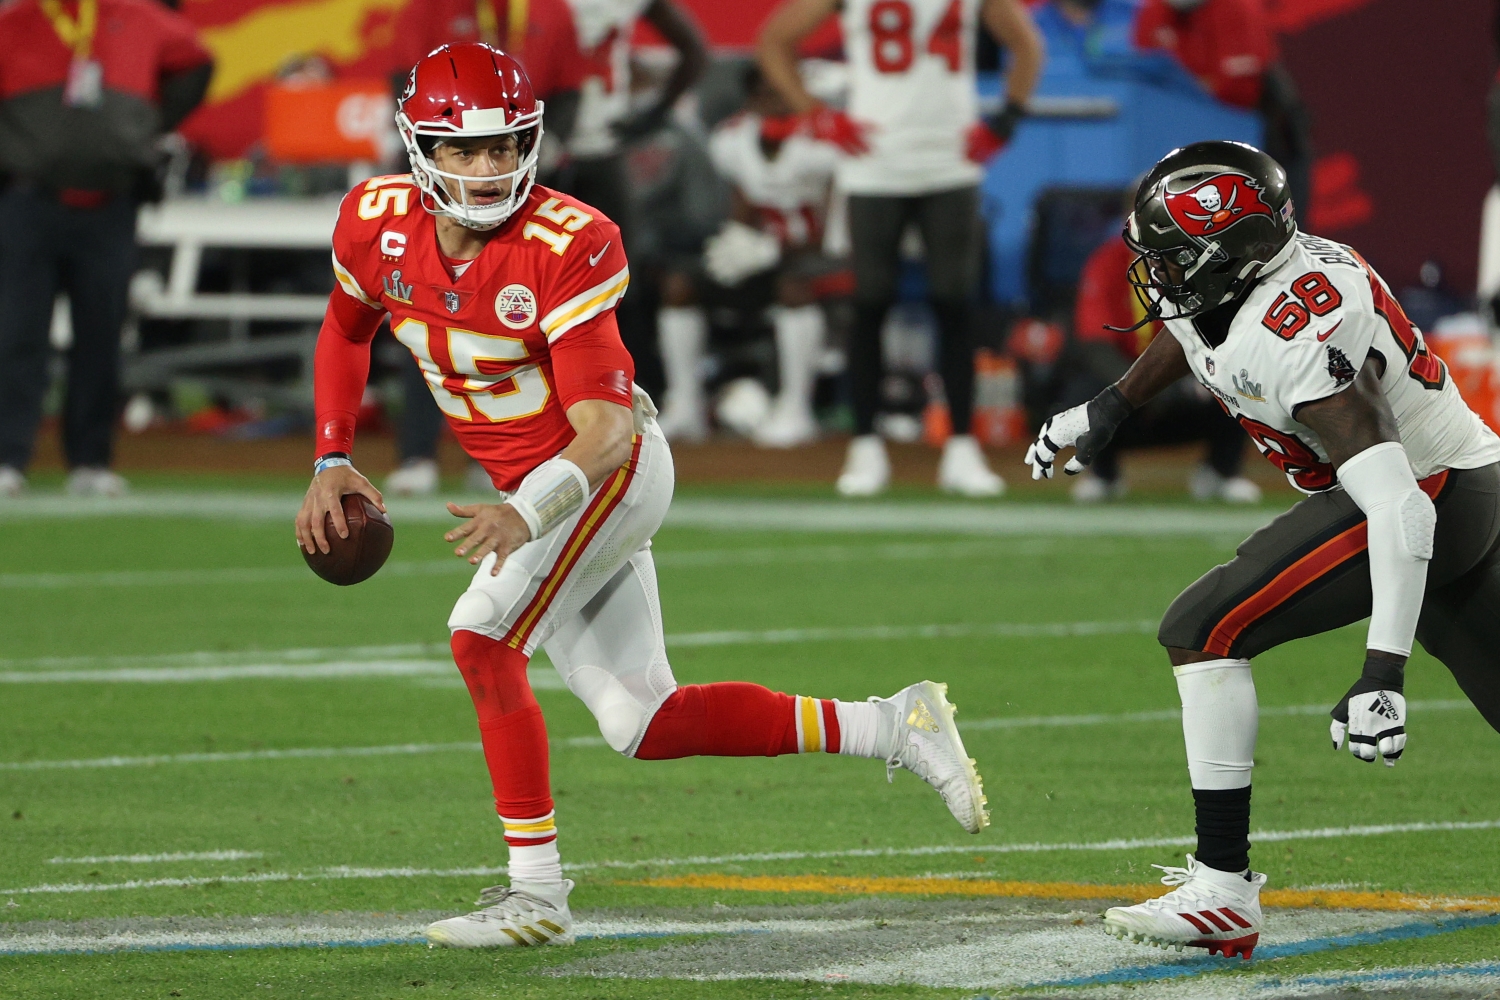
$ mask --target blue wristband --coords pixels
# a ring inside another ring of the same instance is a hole
[[[352,462],[348,457],[334,456],[329,456],[317,460],[315,464],[314,471],[315,476],[330,468],[340,466],[348,466],[352,467]]]

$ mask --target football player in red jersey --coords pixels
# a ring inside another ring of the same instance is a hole
[[[911,770],[937,789],[959,823],[976,834],[988,821],[980,780],[954,726],[944,687],[924,680],[888,698],[855,703],[787,695],[745,682],[678,687],[667,661],[650,542],[671,503],[674,465],[650,399],[632,384],[633,362],[621,343],[614,312],[630,278],[617,227],[594,208],[533,183],[544,109],[517,61],[480,42],[440,47],[415,66],[396,119],[414,165],[412,175],[378,177],[355,188],[344,200],[333,239],[336,277],[315,357],[317,463],[297,521],[298,544],[327,552],[324,517],[346,538],[339,498],[357,492],[380,504],[380,494],[351,464],[356,411],[366,382],[371,341],[386,312],[395,336],[412,351],[464,448],[486,468],[505,502],[448,507],[463,523],[445,536],[478,570],[449,617],[454,657],[471,693],[509,855],[509,885],[483,890],[477,912],[437,922],[427,930],[431,943],[462,947],[570,943],[573,937],[550,789],[546,729],[525,673],[532,652],[542,645],[570,690],[587,705],[612,749],[636,758],[769,755],[822,751],[877,758]]]

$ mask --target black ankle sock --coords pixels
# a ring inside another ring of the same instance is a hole
[[[1213,790],[1193,789],[1195,804],[1198,845],[1195,857],[1198,862],[1218,870],[1239,873],[1249,868],[1248,840],[1251,794],[1251,788],[1247,786],[1239,789]]]

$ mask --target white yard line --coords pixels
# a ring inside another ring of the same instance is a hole
[[[48,760],[0,762],[0,771],[78,770],[104,768],[151,767],[167,764],[187,764],[359,757],[404,756],[454,752],[482,752],[482,744],[478,742],[459,742],[455,743],[405,744],[383,746],[275,749],[134,756],[116,756],[69,760]],[[582,736],[549,740],[552,748],[592,748],[606,746],[602,737]]]
[[[450,659],[383,658],[382,651],[429,649],[432,656],[446,656],[446,649],[435,645],[426,647],[390,647],[362,650],[325,650],[321,653],[366,653],[369,658],[355,656],[331,661],[296,662],[314,651],[288,651],[288,656],[265,655],[266,662],[215,664],[211,652],[149,658],[63,658],[0,662],[0,666],[27,665],[34,669],[0,671],[0,684],[73,683],[179,683],[252,679],[322,679],[367,676],[449,675],[453,670]],[[1157,622],[1149,620],[1088,622],[953,624],[797,628],[766,630],[732,630],[670,634],[665,637],[668,648],[818,642],[990,637],[1049,638],[1155,633]],[[66,669],[94,663],[105,669]]]
[[[239,850],[220,850],[203,852],[180,852],[149,854],[90,856],[72,858],[58,857],[48,859],[49,864],[59,865],[63,864],[154,863],[161,863],[204,860],[209,861],[228,861],[252,859],[263,857],[263,852],[250,852]]]
[[[81,759],[0,762],[0,771],[74,770],[104,768],[143,767],[171,764],[215,763],[266,760],[419,755],[462,751],[479,752],[483,746],[476,742],[350,747],[298,748],[135,756],[117,756]],[[1035,716],[1005,717],[960,721],[959,728],[965,732],[1028,728],[1079,727],[1156,722],[1176,722],[1180,717],[1180,709],[1145,712],[1064,716]],[[1261,717],[1319,716],[1326,713],[1329,707],[1322,705],[1261,706]],[[1473,708],[1467,700],[1434,700],[1408,702],[1408,709],[1415,712],[1465,711]],[[578,736],[551,740],[552,746],[558,748],[593,748],[606,746],[602,737]]]
[[[658,567],[687,569],[737,566],[972,559],[1055,549],[1055,538],[1013,539],[1004,544],[992,542],[929,543],[731,548],[674,551],[657,548],[652,551]],[[67,588],[236,585],[290,581],[317,582],[304,565],[267,567],[235,567],[47,573],[0,573],[0,589],[42,590]],[[459,559],[387,562],[380,572],[382,576],[435,576],[472,574],[473,568]]]
[[[1129,505],[1104,509],[1009,501],[989,504],[956,502],[733,500],[685,497],[674,502],[667,516],[666,526],[742,532],[764,530],[783,531],[985,535],[1147,536],[1246,535],[1270,521],[1278,512],[1262,508],[1236,509],[1156,505]],[[302,497],[294,494],[143,492],[116,499],[93,499],[41,494],[0,502],[0,522],[118,516],[248,521],[278,521],[290,524]],[[391,499],[388,510],[396,524],[453,523],[441,499]]]
[[[1197,840],[1191,836],[1082,842],[940,845],[906,848],[867,848],[843,850],[766,852],[635,860],[609,860],[563,864],[567,871],[614,870],[662,867],[709,867],[728,864],[843,858],[914,857],[954,854],[983,854],[1128,851],[1152,848],[1190,846]],[[270,872],[223,876],[195,876],[131,880],[108,883],[58,883],[0,889],[0,896],[88,893],[215,884],[245,884],[363,879],[484,877],[506,873],[505,866],[482,866],[442,869],[409,867],[375,868],[336,866],[309,872]],[[1481,831],[1500,829],[1500,820],[1459,822],[1423,822],[1252,832],[1251,842],[1267,842],[1368,837],[1410,833]]]

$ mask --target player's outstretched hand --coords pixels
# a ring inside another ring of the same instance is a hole
[[[461,505],[449,502],[446,507],[453,516],[469,519],[444,535],[447,542],[461,542],[455,550],[455,555],[462,557],[467,556],[470,563],[477,566],[488,553],[496,553],[496,559],[491,569],[491,575],[498,575],[501,567],[509,555],[531,540],[530,529],[523,517],[514,507],[507,504],[479,504]]]
[[[1033,480],[1053,477],[1053,464],[1060,450],[1073,446],[1076,454],[1065,464],[1064,471],[1071,476],[1083,471],[1108,444],[1116,430],[1134,409],[1113,384],[1086,404],[1063,411],[1045,421],[1025,457],[1025,462],[1031,466]]]
[[[386,509],[380,491],[365,477],[348,464],[328,468],[313,478],[304,498],[296,519],[296,537],[299,546],[308,553],[328,553],[330,548],[325,532],[325,517],[331,514],[334,529],[340,538],[348,538],[348,527],[343,513],[342,496],[350,494],[361,494],[373,502],[383,513]]]
[[[1339,750],[1347,736],[1350,753],[1361,760],[1373,763],[1378,757],[1389,767],[1393,767],[1404,751],[1407,739],[1405,727],[1406,707],[1404,696],[1401,692],[1386,690],[1356,692],[1362,685],[1358,682],[1331,712],[1330,734],[1334,748]]]

